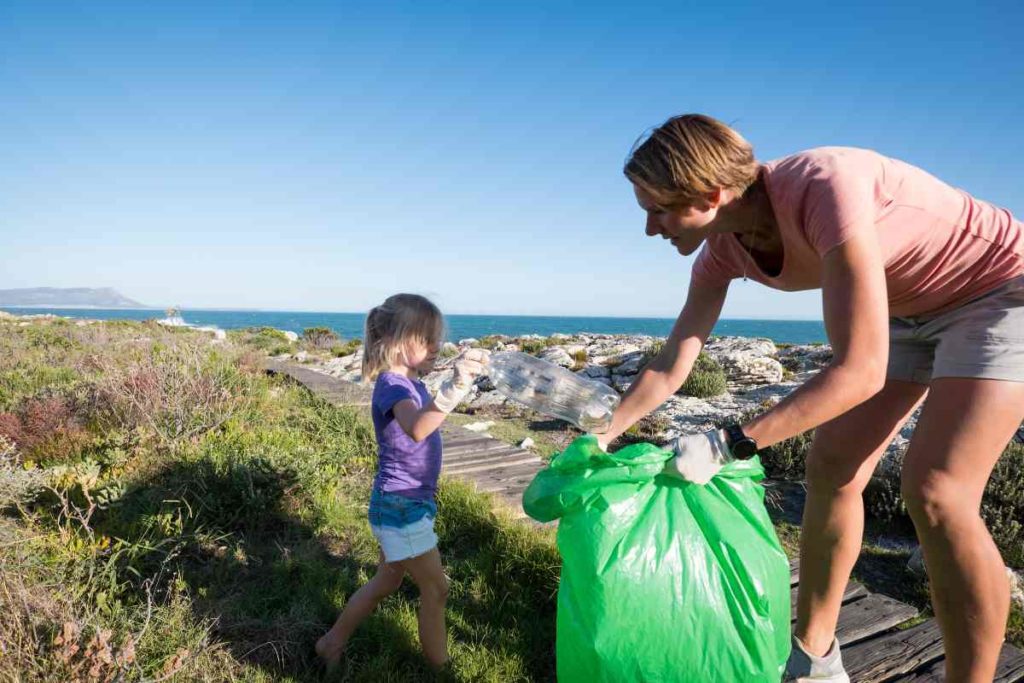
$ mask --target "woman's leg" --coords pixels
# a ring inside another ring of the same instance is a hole
[[[946,654],[946,679],[957,683],[992,681],[1004,636],[1009,607],[1009,586],[1002,559],[981,518],[980,505],[984,489],[993,467],[1024,417],[1024,383],[968,378],[941,378],[934,381],[906,457],[903,472],[903,495],[916,528],[930,580],[933,606],[943,634]]]
[[[886,447],[926,393],[927,385],[891,380],[871,399],[817,429],[807,461],[807,495],[801,531],[801,556],[796,629],[795,633],[810,654],[823,657],[832,645],[844,590],[861,548],[864,520],[862,493]]]
[[[341,614],[330,630],[316,642],[315,650],[329,668],[336,667],[351,636],[359,625],[372,613],[383,599],[398,590],[402,582],[404,571],[399,563],[386,563],[382,553],[377,571],[371,580],[356,591],[348,600]]]
[[[443,667],[447,661],[447,634],[445,622],[445,611],[449,586],[447,577],[444,572],[439,552],[436,547],[424,554],[401,562],[402,567],[406,570],[420,589],[420,606],[418,616],[420,641],[425,655],[432,666],[439,669]]]

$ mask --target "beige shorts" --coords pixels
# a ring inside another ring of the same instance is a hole
[[[887,378],[927,384],[934,378],[947,377],[981,378],[1024,382],[1024,275],[1007,283],[987,294],[950,311],[932,317],[890,318],[890,345]]]

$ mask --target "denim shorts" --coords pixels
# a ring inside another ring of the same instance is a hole
[[[962,377],[1024,382],[1024,276],[1014,279],[977,299],[935,316],[908,318],[891,318],[890,323],[890,345],[887,378],[925,384],[939,377]]]
[[[395,562],[420,556],[436,547],[438,540],[433,527],[437,512],[436,503],[431,499],[422,500],[391,493],[383,492],[375,488],[371,495],[368,516],[371,529],[380,545],[386,562]]]

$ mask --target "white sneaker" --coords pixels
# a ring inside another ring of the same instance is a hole
[[[807,652],[802,642],[794,636],[792,640],[792,651],[786,666],[786,672],[783,680],[787,682],[804,683],[851,683],[843,665],[838,640],[834,641],[828,652],[822,657],[815,656]]]

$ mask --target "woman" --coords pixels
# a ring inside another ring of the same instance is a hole
[[[703,115],[672,117],[632,152],[624,170],[646,215],[646,234],[669,240],[679,253],[688,256],[704,245],[694,264],[687,300],[664,348],[628,390],[602,443],[606,444],[673,394],[683,382],[719,316],[731,280],[742,276],[784,291],[821,288],[825,326],[835,356],[829,366],[766,413],[742,425],[678,439],[666,473],[704,484],[731,458],[744,457],[807,430],[817,428],[807,463],[808,492],[802,528],[798,615],[788,677],[800,681],[848,681],[834,635],[844,589],[861,547],[864,515],[861,494],[891,438],[923,400],[924,406],[902,469],[902,492],[919,536],[931,582],[933,607],[944,637],[948,681],[992,681],[1010,607],[1009,588],[1001,557],[978,512],[985,484],[1002,451],[1024,417],[1024,227],[1007,212],[956,190],[913,166],[858,148],[819,148],[764,164],[756,162],[751,146],[730,127]]]

